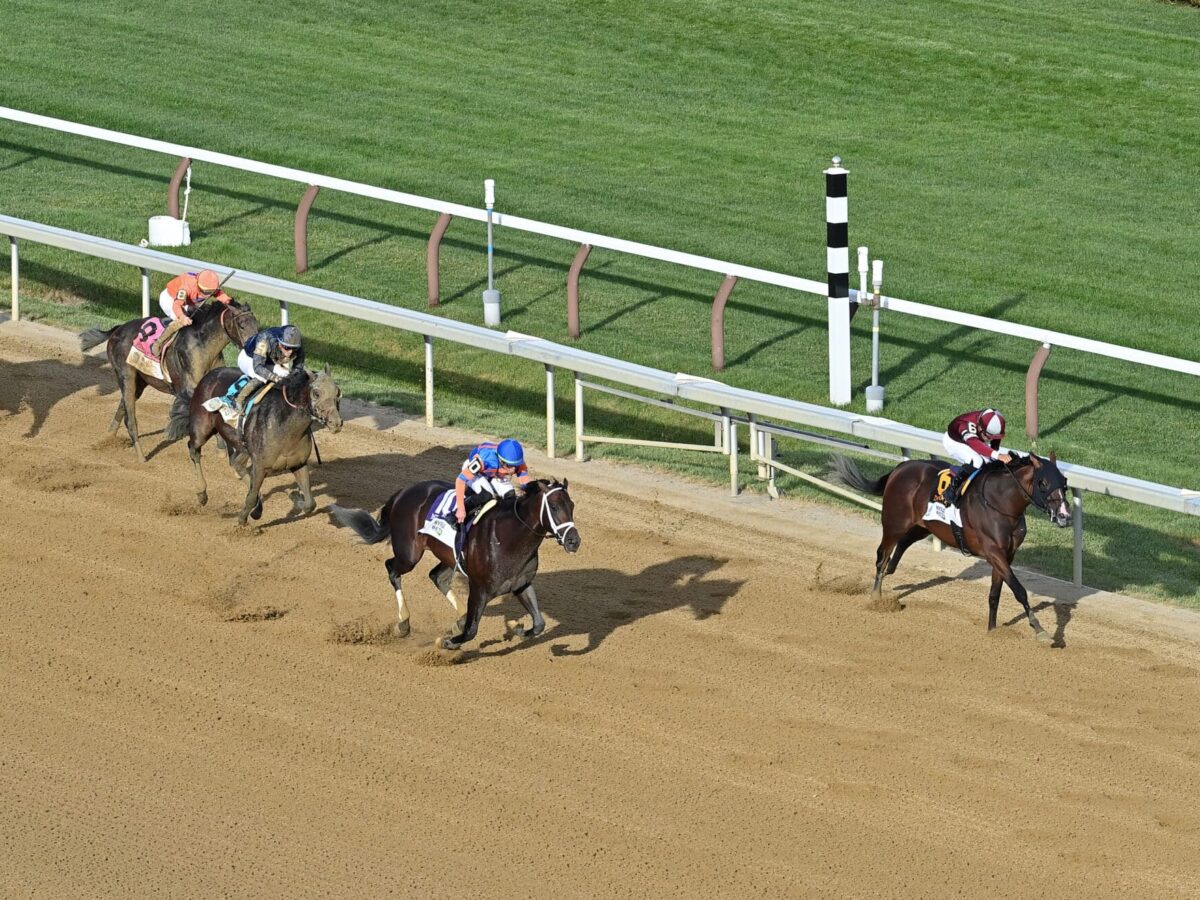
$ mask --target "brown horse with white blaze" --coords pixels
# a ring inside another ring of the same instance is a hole
[[[996,627],[1000,592],[1006,583],[1022,606],[1038,639],[1049,638],[1029,606],[1027,592],[1013,573],[1012,561],[1026,534],[1025,510],[1031,504],[1046,513],[1053,524],[1064,528],[1072,523],[1071,513],[1065,499],[1067,484],[1053,453],[1048,459],[1033,455],[1018,457],[1011,465],[998,462],[985,465],[958,503],[967,551],[992,565],[992,583],[989,595],[988,631]],[[840,480],[861,492],[883,497],[882,539],[877,551],[873,592],[876,597],[881,596],[883,576],[894,573],[904,552],[915,542],[931,534],[950,546],[958,546],[951,527],[939,521],[923,520],[944,464],[930,460],[908,460],[874,482],[866,479],[851,460],[837,455],[833,461]]]

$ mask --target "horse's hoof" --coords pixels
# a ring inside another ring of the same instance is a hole
[[[1050,642],[1052,639],[1050,633],[1044,630],[1040,630],[1035,633],[1035,639],[1041,642]]]
[[[262,518],[263,510],[263,504],[261,500],[250,512],[250,517],[256,521]]]
[[[455,641],[449,636],[445,636],[438,640],[438,645],[441,649],[448,650],[457,650],[461,647],[461,643]]]
[[[396,636],[401,638],[409,636],[411,629],[409,621],[397,622],[395,628],[395,632]]]
[[[202,492],[197,494],[198,502],[200,506],[205,506],[208,501],[208,497],[207,492]]]

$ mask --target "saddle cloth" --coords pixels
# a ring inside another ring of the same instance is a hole
[[[457,569],[466,575],[462,555],[466,537],[471,528],[480,521],[484,514],[497,505],[498,499],[493,497],[481,506],[474,514],[464,521],[461,532],[450,519],[455,505],[455,490],[452,488],[439,495],[432,505],[424,523],[418,532],[432,536],[454,551]]]
[[[949,525],[962,527],[961,515],[957,505],[957,498],[946,498],[945,493],[949,486],[953,473],[950,467],[939,471],[934,491],[928,504],[923,520],[928,521],[937,521]],[[981,470],[975,468],[964,482],[959,492],[959,496],[963,495]]]
[[[164,322],[155,316],[143,321],[132,343],[126,362],[143,374],[170,383],[170,377],[158,358],[152,353],[151,346],[165,330]]]

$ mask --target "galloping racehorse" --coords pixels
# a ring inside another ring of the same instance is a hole
[[[489,600],[513,592],[532,617],[531,627],[523,627],[516,619],[506,622],[506,636],[535,637],[543,632],[545,625],[532,583],[538,569],[540,544],[551,535],[569,554],[578,551],[582,539],[573,521],[574,505],[567,491],[567,482],[538,480],[527,483],[524,494],[484,514],[482,519],[468,531],[463,549],[464,569],[470,586],[466,612],[457,624],[458,633],[445,636],[438,642],[443,649],[456,649],[476,636],[482,612]],[[411,571],[429,549],[439,561],[428,576],[456,610],[460,608],[451,588],[455,565],[453,549],[420,531],[435,501],[454,485],[440,481],[426,481],[397,492],[383,506],[377,520],[364,510],[331,506],[330,511],[339,524],[353,529],[366,543],[377,543],[390,536],[394,556],[384,563],[398,602],[397,634],[404,636],[409,633],[409,616],[401,588],[401,577]]]
[[[240,433],[225,421],[220,411],[210,412],[203,407],[207,400],[225,395],[231,385],[243,375],[237,368],[219,368],[205,375],[190,398],[184,393],[172,409],[166,436],[173,440],[188,435],[188,448],[199,486],[197,496],[201,505],[207,504],[207,486],[201,464],[201,447],[217,432],[224,439],[231,463],[243,452],[248,461],[237,474],[247,480],[248,491],[244,505],[238,516],[240,524],[245,525],[248,517],[258,520],[262,514],[261,484],[267,475],[293,473],[302,494],[301,501],[294,504],[293,513],[310,512],[317,506],[311,492],[308,461],[314,445],[311,432],[314,419],[336,433],[341,429],[340,390],[331,377],[329,364],[320,372],[311,373],[301,368],[291,373],[253,405]]]
[[[1025,510],[1030,503],[1048,514],[1050,521],[1060,528],[1071,524],[1071,514],[1064,497],[1067,485],[1053,454],[1047,459],[1033,455],[1019,458],[1009,465],[997,462],[984,467],[959,503],[966,546],[971,553],[992,565],[992,583],[989,595],[988,631],[995,628],[1001,588],[1006,583],[1025,611],[1030,624],[1039,640],[1049,638],[1029,607],[1027,593],[1012,571],[1011,563],[1026,534]],[[874,482],[867,480],[850,459],[838,456],[833,459],[840,479],[857,490],[883,497],[882,540],[877,551],[874,596],[880,597],[884,574],[893,574],[907,547],[931,533],[950,546],[958,546],[949,524],[923,519],[943,464],[929,460],[908,460]]]
[[[88,329],[80,335],[81,349],[86,351],[107,340],[107,356],[115,374],[121,398],[109,428],[110,433],[125,423],[139,461],[145,461],[139,442],[135,404],[147,385],[169,394],[191,392],[220,357],[225,345],[231,341],[240,348],[259,331],[258,323],[250,309],[234,301],[227,306],[218,302],[210,301],[199,306],[192,315],[193,324],[180,332],[163,354],[162,364],[170,381],[148,376],[127,363],[132,343],[149,319],[134,319],[108,330]]]

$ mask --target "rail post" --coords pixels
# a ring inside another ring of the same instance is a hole
[[[1076,587],[1082,587],[1083,583],[1083,503],[1082,488],[1072,488],[1073,507],[1072,516],[1074,535],[1073,562],[1073,581]]]
[[[11,288],[11,300],[12,322],[20,321],[19,286],[19,252],[17,239],[10,236]]]
[[[169,183],[168,192],[168,214],[175,219],[180,218],[180,212],[178,195],[180,185],[192,162],[191,158],[183,157],[177,166]]]
[[[545,364],[546,378],[547,455],[548,459],[554,459],[556,455],[555,447],[556,441],[556,419],[555,376],[554,367],[549,364]]]
[[[575,384],[575,405],[576,461],[584,461],[584,443],[583,439],[584,429],[584,418],[583,385],[579,373],[574,373]]]
[[[147,319],[150,315],[150,285],[149,272],[145,267],[140,268],[142,296],[142,317]]]
[[[433,337],[425,334],[424,339],[425,383],[425,415],[426,425],[432,428],[434,423],[434,370]]]

